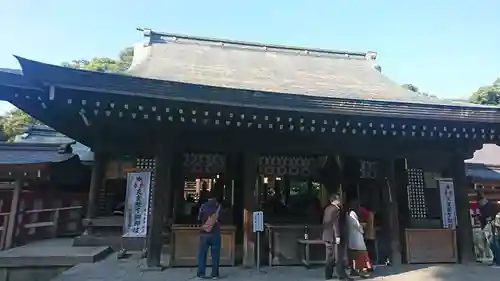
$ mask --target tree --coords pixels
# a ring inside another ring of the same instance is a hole
[[[89,60],[73,60],[71,63],[67,62],[63,62],[62,66],[79,69],[96,71],[103,72],[123,72],[127,70],[130,66],[132,62],[133,56],[133,47],[129,47],[121,51],[117,60],[113,59],[104,57],[96,57]]]
[[[477,91],[473,93],[469,99],[470,102],[478,104],[487,105],[500,105],[500,77],[494,81],[492,85],[483,87],[480,87]]]
[[[438,98],[434,95],[432,95],[426,92],[421,92],[418,87],[412,84],[403,84],[402,87],[408,90],[416,93],[420,95],[432,98]]]
[[[402,87],[410,91],[414,92],[419,93],[419,88],[416,86],[412,84],[403,84]]]
[[[119,54],[118,59],[102,58],[97,57],[90,60],[75,60],[70,63],[66,62],[62,63],[62,66],[80,69],[97,71],[102,72],[124,72],[130,67],[133,57],[133,48],[132,47],[122,50]],[[14,109],[6,114],[5,116],[0,116],[0,125],[2,132],[0,132],[0,141],[5,139],[12,141],[16,135],[20,135],[26,126],[27,126],[41,123],[19,109]]]
[[[21,110],[16,108],[16,109],[10,111],[4,116],[0,120],[0,125],[4,136],[8,141],[12,141],[16,135],[18,135],[22,133],[26,126],[32,125],[41,124],[41,123],[32,117]]]

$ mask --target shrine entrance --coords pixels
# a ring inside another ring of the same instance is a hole
[[[182,266],[191,266],[196,263],[199,237],[199,223],[198,216],[201,205],[209,199],[209,193],[215,196],[221,207],[219,215],[222,242],[221,259],[221,265],[234,265],[236,261],[235,251],[237,236],[242,236],[237,234],[237,229],[241,233],[241,223],[237,224],[234,213],[237,213],[234,177],[227,165],[228,159],[227,154],[215,153],[190,153],[183,153],[182,159],[177,159],[175,166],[175,174],[172,176],[173,180],[174,200],[173,204],[174,214],[172,218],[171,237],[170,241],[171,251],[171,265]]]

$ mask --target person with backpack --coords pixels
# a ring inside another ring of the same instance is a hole
[[[206,278],[205,273],[208,250],[210,249],[212,261],[212,266],[211,279],[219,279],[220,250],[221,246],[221,240],[219,220],[219,216],[221,205],[217,202],[216,197],[212,192],[207,192],[208,201],[201,205],[198,216],[199,221],[201,222],[200,239],[197,261],[197,277],[204,279]]]

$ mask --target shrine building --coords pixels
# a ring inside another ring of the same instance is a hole
[[[299,240],[308,232],[309,239],[320,239],[322,209],[332,192],[341,192],[345,201],[356,200],[376,213],[378,256],[379,262],[401,263],[474,261],[464,159],[468,159],[486,143],[498,144],[500,140],[500,109],[491,107],[454,103],[408,91],[385,76],[374,52],[352,52],[255,43],[164,33],[143,29],[145,42],[135,47],[132,67],[124,74],[103,73],[67,68],[18,57],[23,74],[0,72],[0,98],[10,102],[46,125],[92,149],[94,158],[86,221],[89,230],[78,238],[78,243],[112,243],[122,236],[123,216],[116,215],[116,202],[123,202],[127,171],[152,171],[147,242],[148,266],[160,266],[162,252],[171,254],[171,265],[195,265],[199,227],[193,215],[194,206],[203,200],[203,191],[215,191],[225,210],[222,216],[222,264],[252,266],[257,262],[273,265],[301,264]],[[263,209],[266,228],[261,261],[256,261],[255,235],[252,231],[252,212]],[[445,210],[440,193],[439,179],[451,180],[456,208]],[[127,247],[142,247],[144,238],[122,242]],[[444,225],[444,216],[454,214],[457,222]],[[115,228],[115,234],[102,230],[107,226]]]

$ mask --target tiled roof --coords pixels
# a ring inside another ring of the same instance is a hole
[[[435,120],[450,120],[462,122],[484,122],[495,124],[500,123],[500,108],[475,105],[462,105],[425,96],[404,89],[381,74],[375,67],[372,53],[356,53],[259,44],[158,33],[149,33],[151,42],[135,51],[133,64],[128,74],[114,74],[80,70],[42,63],[18,57],[26,81],[37,81],[35,85],[48,86],[117,95],[216,105],[273,110],[350,115],[356,115]]]
[[[74,140],[64,135],[45,125],[33,125],[26,128],[23,134],[16,136],[14,140],[15,143],[43,144],[48,144],[59,145],[66,144],[74,142]],[[93,161],[93,154],[91,150],[87,147],[80,143],[76,142],[72,147],[74,153],[78,155],[81,161],[86,162]]]
[[[500,181],[500,170],[499,168],[495,168],[484,166],[480,167],[468,167],[467,170],[467,176],[472,178],[475,180],[498,181]]]
[[[17,143],[0,143],[0,165],[12,165],[33,164],[52,163],[63,162],[78,156],[72,153],[59,153],[58,151],[61,145],[55,144],[39,144]]]
[[[484,144],[482,149],[478,150],[474,153],[473,158],[469,159],[465,161],[466,165],[466,175],[476,180],[500,181],[500,146],[493,144]]]
[[[335,98],[392,101],[438,104],[452,104],[435,98],[424,96],[405,89],[382,74],[375,60],[376,54],[372,52],[360,53],[253,43],[187,36],[176,34],[156,33],[146,29],[145,33],[151,41],[147,44],[139,44],[134,51],[134,61],[129,73],[136,76],[164,80],[206,85],[229,88]]]

